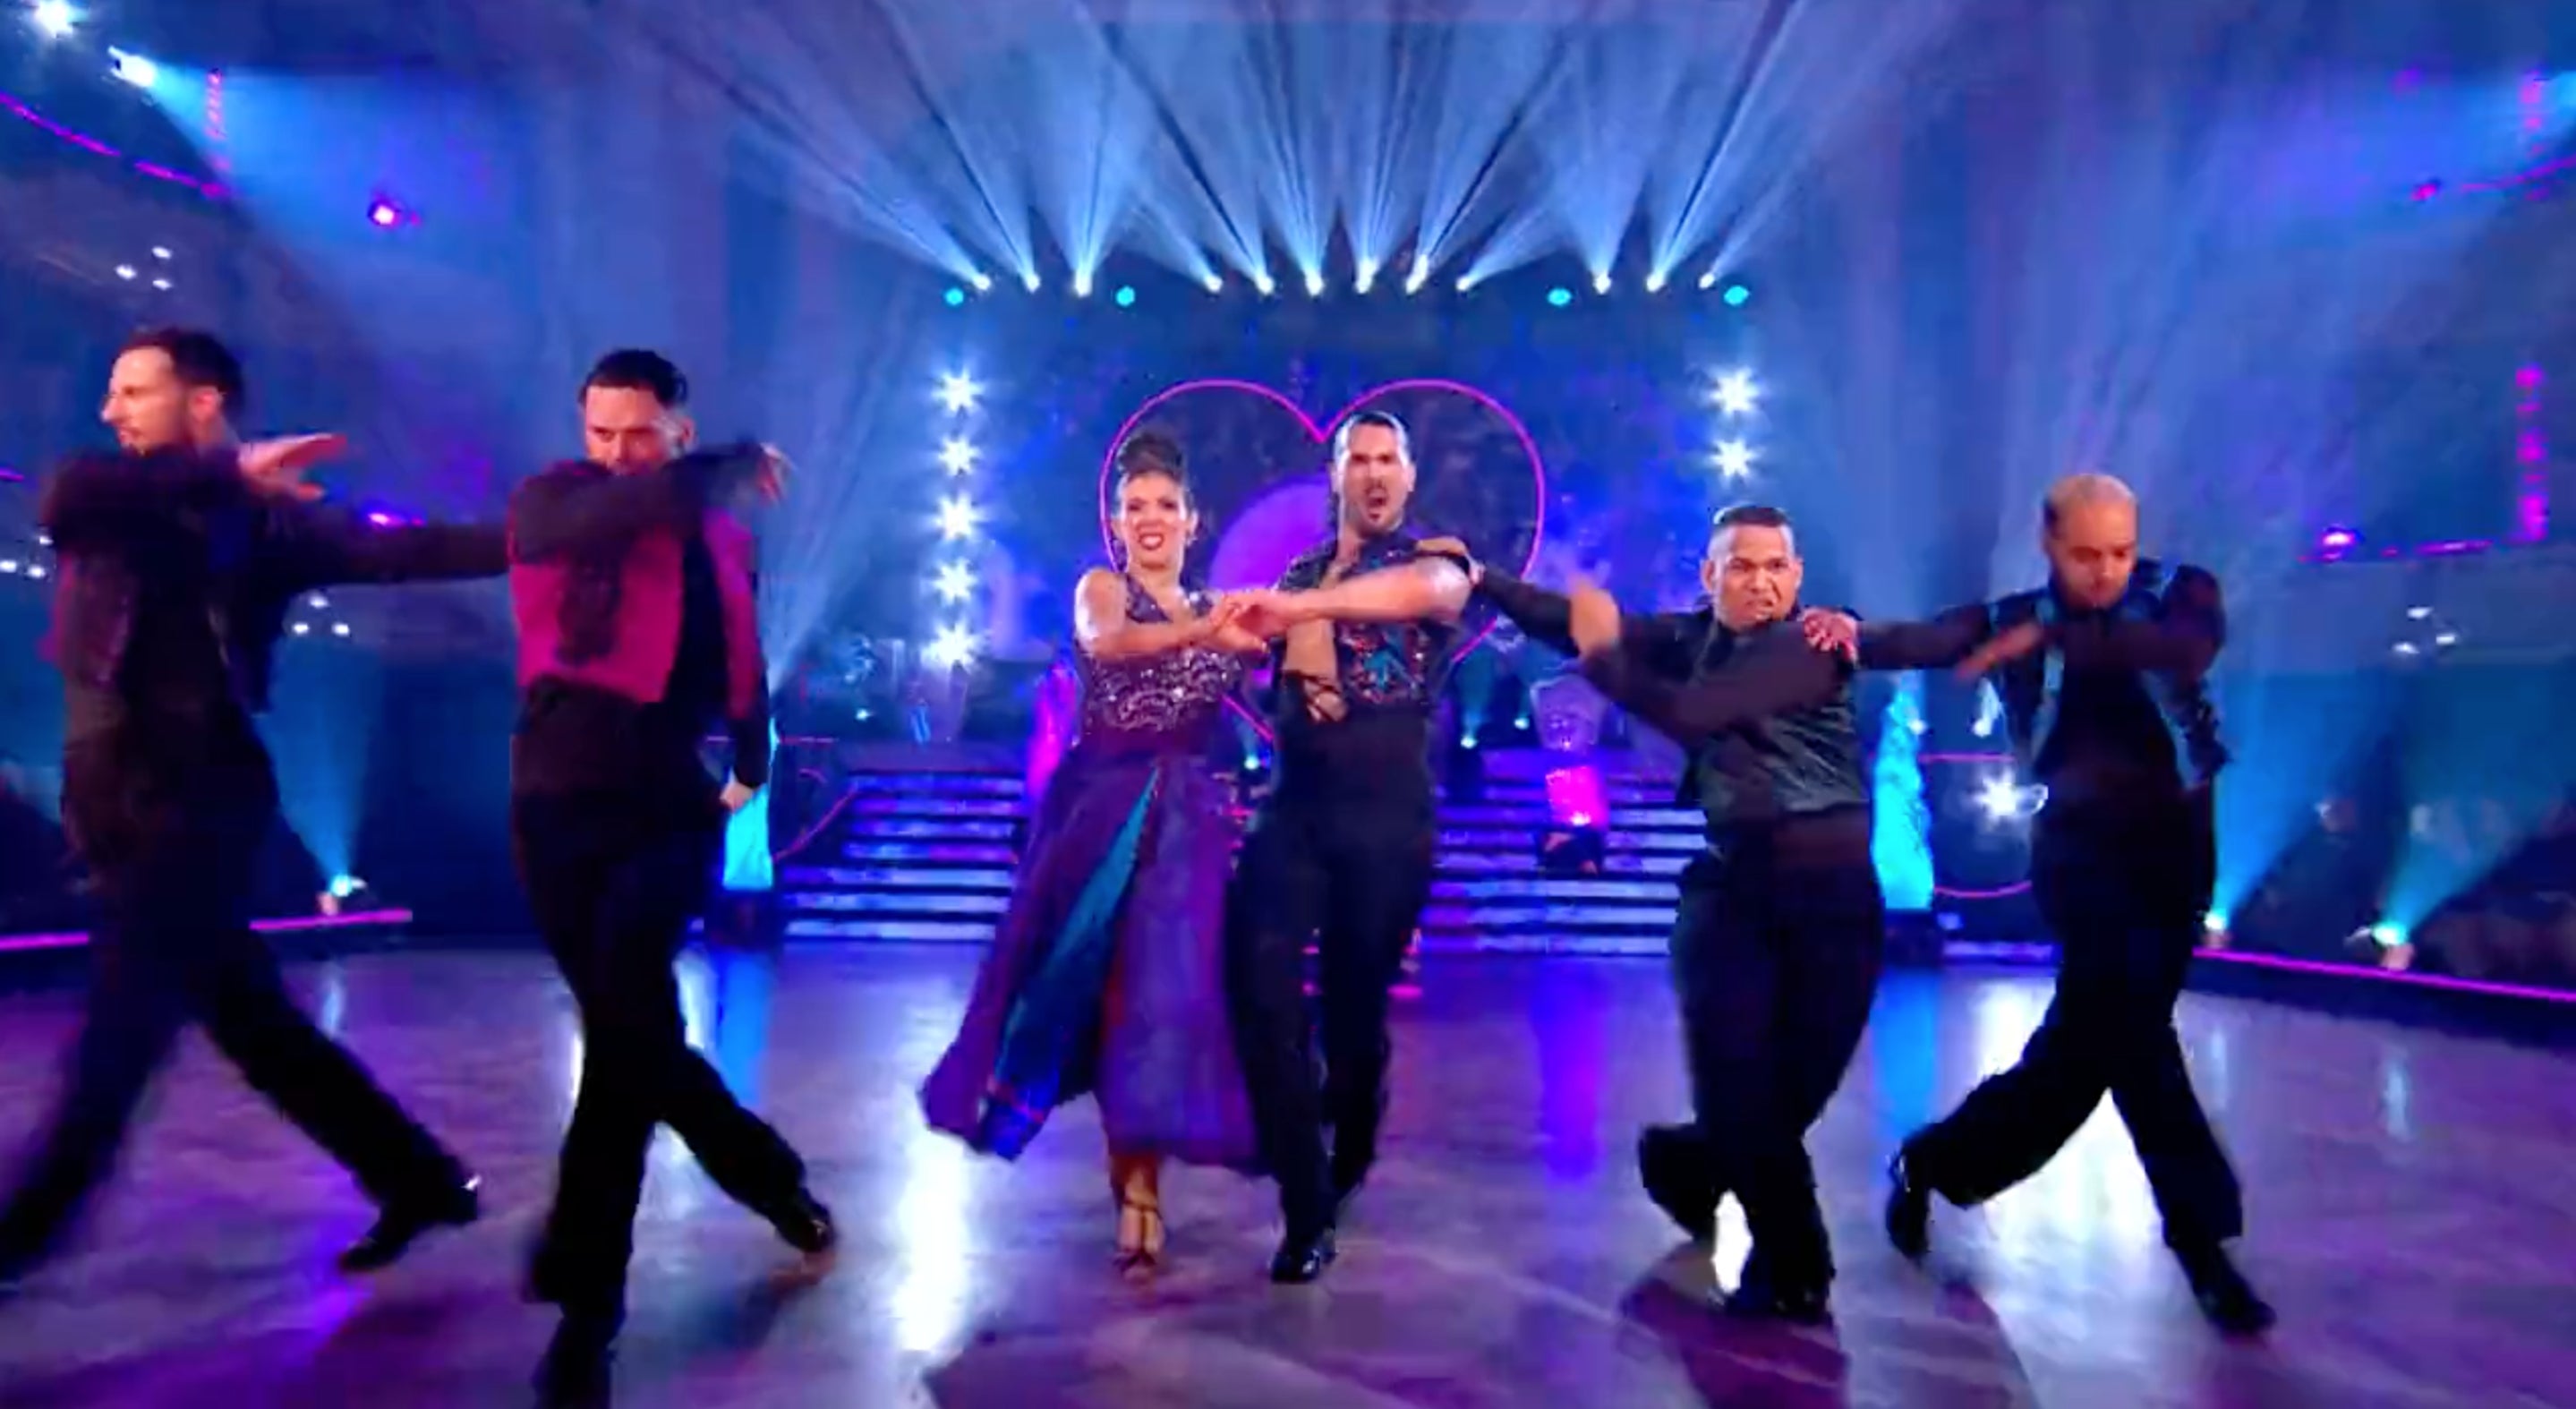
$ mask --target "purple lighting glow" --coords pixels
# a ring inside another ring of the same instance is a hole
[[[2516,456],[2519,473],[2519,490],[2517,500],[2517,537],[2523,542],[2538,543],[2547,538],[2550,525],[2548,449],[2541,425],[2542,399],[2545,378],[2539,365],[2525,365],[2516,373]]]

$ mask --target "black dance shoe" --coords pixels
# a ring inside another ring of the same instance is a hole
[[[1707,1243],[1714,1240],[1717,1199],[1712,1195],[1695,1129],[1680,1126],[1648,1126],[1637,1140],[1636,1157],[1641,1182],[1650,1199],[1694,1242]]]
[[[2174,1249],[2201,1312],[2221,1333],[2232,1336],[2257,1336],[2270,1329],[2277,1319],[2274,1309],[2262,1299],[2220,1246],[2214,1245]]]
[[[1892,1246],[1909,1260],[1921,1261],[1929,1252],[1929,1222],[1932,1191],[1918,1180],[1905,1154],[1901,1151],[1890,1162],[1888,1169],[1890,1187],[1884,1210],[1885,1229]]]
[[[382,1208],[374,1225],[342,1253],[337,1263],[344,1272],[369,1273],[385,1269],[404,1256],[423,1235],[440,1228],[462,1227],[474,1223],[480,1217],[479,1179],[470,1178],[447,1194],[434,1199],[389,1203]]]
[[[567,1313],[559,1324],[539,1365],[534,1383],[539,1403],[547,1409],[603,1409],[611,1403],[613,1353],[622,1318],[614,1313]]]
[[[1749,1263],[1735,1290],[1719,1299],[1720,1308],[1730,1318],[1752,1321],[1773,1321],[1805,1326],[1821,1326],[1831,1323],[1829,1284],[1778,1281]]]
[[[764,1214],[783,1242],[809,1258],[819,1258],[831,1252],[838,1244],[837,1229],[829,1210],[804,1189],[799,1189],[788,1203]]]
[[[1337,1257],[1336,1235],[1332,1228],[1328,1227],[1308,1236],[1293,1230],[1285,1236],[1270,1265],[1269,1273],[1271,1282],[1283,1285],[1303,1285],[1316,1281]]]

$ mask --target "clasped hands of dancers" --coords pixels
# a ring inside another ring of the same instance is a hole
[[[2227,1330],[2258,1330],[2271,1316],[2222,1251],[2242,1227],[2235,1179],[2192,1092],[2170,1020],[2214,876],[2210,783],[2226,758],[2202,681],[2225,636],[2218,583],[2202,570],[2138,559],[2135,501],[2115,479],[2082,474],[2052,488],[2043,521],[2049,585],[1912,624],[1801,609],[1795,537],[1784,514],[1749,506],[1720,515],[1701,574],[1710,603],[1696,612],[1627,617],[1600,591],[1547,592],[1405,527],[1414,460],[1401,422],[1363,412],[1334,436],[1330,532],[1267,589],[1218,599],[1183,584],[1197,517],[1179,444],[1150,429],[1119,446],[1112,519],[1121,559],[1078,585],[1074,660],[1084,688],[1076,740],[1038,803],[1013,897],[955,1040],[921,1088],[928,1121],[983,1151],[1015,1158],[1059,1104],[1094,1095],[1107,1133],[1120,1265],[1142,1275],[1165,1257],[1159,1170],[1171,1157],[1274,1178],[1286,1223],[1272,1278],[1310,1282],[1334,1260],[1340,1219],[1373,1165],[1385,1104],[1388,996],[1428,894],[1435,846],[1431,718],[1473,600],[1571,655],[1606,696],[1687,748],[1680,798],[1708,814],[1708,847],[1684,870],[1671,954],[1696,1115],[1640,1137],[1647,1193],[1695,1238],[1733,1193],[1754,1242],[1730,1311],[1821,1321],[1833,1269],[1802,1137],[1834,1092],[1865,1023],[1884,939],[1850,685],[1854,667],[1990,673],[2019,751],[2050,789],[2034,831],[2033,889],[2066,954],[2055,999],[2020,1060],[1906,1143],[1893,1162],[1887,1231],[1910,1257],[1925,1251],[1931,1195],[1973,1205],[2038,1170],[2108,1093],[2133,1134],[2174,1250],[2205,1312]],[[352,1272],[389,1266],[424,1233],[478,1217],[477,1181],[296,1007],[250,923],[252,857],[278,806],[274,775],[255,728],[286,603],[318,586],[507,576],[520,646],[510,825],[532,911],[580,1011],[586,1053],[551,1212],[528,1263],[527,1290],[563,1313],[539,1383],[558,1402],[604,1393],[651,1131],[668,1123],[716,1181],[815,1266],[837,1238],[795,1152],[686,1043],[670,962],[712,882],[723,820],[768,781],[768,702],[754,606],[753,539],[731,506],[784,492],[787,461],[760,444],[695,449],[684,378],[656,353],[613,352],[581,384],[585,455],[520,483],[503,525],[371,526],[321,508],[306,473],[345,447],[336,435],[238,442],[242,370],[212,335],[174,328],[138,335],[118,357],[102,413],[122,452],[76,457],[48,485],[41,515],[58,557],[56,655],[66,683],[65,826],[97,881],[96,974],[63,1091],[0,1213],[0,1286],[37,1267],[108,1175],[143,1091],[191,1020],[271,1103],[350,1170],[383,1214],[342,1260]],[[1238,837],[1230,787],[1207,759],[1252,657],[1275,665],[1276,786]],[[696,746],[719,721],[735,743],[731,777],[709,778]],[[1320,957],[1314,1014],[1304,992],[1308,942]]]

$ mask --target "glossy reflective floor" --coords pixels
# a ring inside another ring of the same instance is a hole
[[[1349,1406],[1654,1405],[2517,1406],[2576,1403],[2576,1072],[2570,1058],[2227,1000],[2188,998],[2180,1019],[2197,1076],[2247,1177],[2253,1227],[2245,1262],[2284,1314],[2268,1345],[2228,1346],[2203,1328],[2166,1256],[2127,1140],[2106,1110],[2043,1176],[1974,1213],[1943,1212],[1929,1271],[1902,1264],[1876,1235],[1877,1168],[1898,1137],[2014,1053],[2045,1002],[2044,979],[1967,973],[1894,975],[1860,1060],[1813,1142],[1844,1269],[1833,1334],[1732,1328],[1702,1310],[1710,1259],[1687,1255],[1634,1187],[1627,1157],[1636,1126],[1680,1111],[1675,1028],[1658,966],[1634,961],[1485,959],[1435,963],[1400,1021],[1397,1103],[1386,1162],[1353,1214],[1343,1262],[1320,1288],[1275,1291],[1258,1277],[1273,1235],[1266,1189],[1221,1175],[1179,1173],[1168,1189],[1177,1266],[1151,1288],[1122,1286],[1107,1269],[1110,1207],[1089,1111],[1070,1112],[1018,1168],[980,1162],[923,1133],[909,1094],[961,1007],[971,955],[839,949],[684,964],[692,1015],[730,1077],[803,1146],[848,1238],[835,1275],[798,1293],[770,1283],[780,1255],[763,1226],[725,1204],[674,1145],[656,1147],[618,1402],[638,1406]],[[542,1202],[578,1056],[566,999],[534,955],[372,955],[298,972],[317,1009],[484,1173],[493,1214],[370,1284],[335,1277],[327,1258],[368,1216],[346,1183],[194,1042],[163,1084],[125,1174],[77,1251],[0,1307],[0,1405],[449,1406],[517,1403],[549,1322],[513,1298],[518,1254]],[[0,1137],[14,1142],[43,1108],[75,1011],[70,994],[0,999]],[[1718,1260],[1731,1278],[1741,1233],[1731,1226]]]

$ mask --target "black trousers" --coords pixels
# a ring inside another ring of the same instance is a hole
[[[1415,796],[1338,798],[1275,795],[1253,820],[1229,896],[1227,974],[1233,1021],[1262,1158],[1279,1183],[1283,1212],[1292,1232],[1311,1235],[1332,1223],[1338,1192],[1358,1186],[1373,1162],[1386,1099],[1390,994],[1429,893],[1435,837],[1428,787]],[[1305,954],[1309,936],[1318,936],[1322,1076],[1319,1084],[1315,1064],[1315,1027],[1305,1000]],[[1323,1131],[1333,1128],[1332,1154],[1326,1155]]]
[[[2205,790],[2178,804],[2082,810],[2052,806],[2036,820],[2033,837],[2033,896],[2063,949],[2055,997],[2015,1066],[1983,1081],[1950,1116],[1907,1142],[1908,1168],[1926,1186],[1961,1206],[1984,1201],[2035,1173],[2077,1132],[2108,1093],[2131,1136],[2158,1205],[2167,1242],[2178,1248],[2208,1247],[2240,1235],[2243,1220],[2239,1184],[2192,1089],[2172,1018],[2212,894],[2217,858],[2210,794]]]
[[[656,1125],[668,1125],[725,1193],[764,1217],[786,1209],[804,1187],[803,1162],[778,1133],[739,1103],[710,1062],[688,1046],[673,965],[690,921],[709,897],[721,844],[721,819],[713,810],[638,798],[522,795],[513,801],[514,842],[531,909],[579,1009],[584,1045],[577,1099],[560,1157],[556,1197],[535,1255],[532,1281],[539,1294],[573,1311],[609,1315],[620,1311],[650,1143]]]
[[[1685,868],[1671,950],[1672,977],[1681,1008],[1692,1083],[1699,1162],[1708,1184],[1710,1206],[1731,1191],[1742,1205],[1753,1244],[1776,1279],[1803,1284],[1829,1281],[1833,1268],[1804,1137],[1839,1086],[1868,1021],[1885,948],[1885,910],[1869,850],[1871,822],[1864,811],[1790,821],[1732,837]]]
[[[254,859],[275,817],[276,793],[266,760],[253,744],[244,755],[196,764],[165,785],[114,759],[74,754],[66,759],[65,820],[89,860],[101,910],[90,940],[93,974],[86,1017],[59,1101],[0,1214],[0,1264],[30,1261],[55,1247],[108,1176],[145,1092],[187,1024],[195,1020],[255,1090],[347,1169],[380,1205],[450,1199],[468,1176],[458,1161],[384,1093],[350,1052],[318,1030],[286,990],[277,959],[250,928]]]

